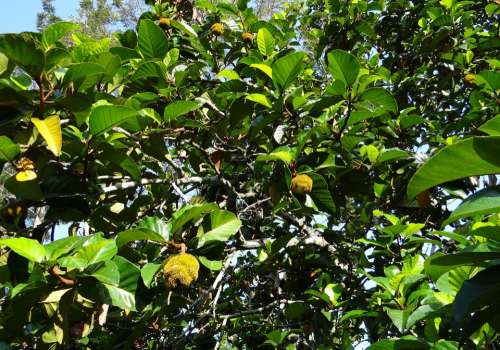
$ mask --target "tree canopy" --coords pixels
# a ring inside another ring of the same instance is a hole
[[[135,28],[96,38],[86,34],[78,24],[58,21],[36,33],[0,34],[0,349],[255,349],[497,349],[500,345],[500,186],[500,102],[500,5],[498,1],[438,0],[311,0],[288,3],[281,13],[256,15],[248,0],[230,2],[149,0]]]

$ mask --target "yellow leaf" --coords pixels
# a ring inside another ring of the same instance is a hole
[[[16,179],[18,182],[22,182],[29,181],[33,180],[37,178],[37,174],[34,171],[30,170],[24,170],[26,171],[21,171],[16,174]]]
[[[53,115],[43,120],[36,118],[32,118],[31,120],[37,129],[44,139],[47,145],[47,148],[57,157],[61,156],[62,142],[62,138],[61,123],[60,119],[58,115]]]

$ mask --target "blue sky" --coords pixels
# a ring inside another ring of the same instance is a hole
[[[38,12],[41,11],[41,0],[0,0],[0,33],[30,31],[36,31],[36,17]],[[56,12],[59,17],[66,19],[76,15],[76,10],[78,7],[79,0],[55,0]]]

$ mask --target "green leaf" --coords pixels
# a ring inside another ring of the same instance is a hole
[[[89,77],[93,76],[97,76],[106,74],[106,69],[101,65],[94,63],[87,62],[81,63],[71,65],[64,76],[63,83],[64,86],[69,84],[71,82],[76,82],[76,85],[79,86]]]
[[[80,28],[80,26],[74,23],[61,21],[61,22],[54,23],[48,26],[43,30],[42,35],[42,43],[46,50],[53,46],[59,40],[72,31],[76,30]]]
[[[44,246],[48,260],[51,261],[55,260],[61,256],[66,254],[79,247],[83,244],[87,237],[71,236],[61,239],[56,240]]]
[[[368,347],[367,350],[426,350],[430,348],[425,342],[417,340],[409,339],[393,339],[389,340],[385,340],[379,341]]]
[[[391,162],[394,161],[407,158],[410,156],[409,153],[403,150],[397,148],[394,148],[390,149],[386,149],[381,152],[377,160],[377,163]]]
[[[41,189],[40,185],[37,179],[29,181],[24,181],[20,182],[16,180],[15,176],[11,176],[5,183],[4,186],[9,192],[13,194],[17,197],[29,200],[38,201],[43,199],[43,193]]]
[[[408,309],[402,310],[396,309],[392,309],[385,307],[384,309],[392,321],[394,325],[402,334],[406,330],[407,326],[407,322],[410,315],[411,315],[412,311]]]
[[[492,91],[496,91],[500,90],[500,72],[495,71],[491,71],[485,70],[486,71],[482,71],[477,75],[476,76],[476,83],[479,85],[483,86]]]
[[[259,93],[251,93],[253,94],[248,94],[246,97],[246,99],[257,103],[272,109],[272,105],[268,98],[264,95]]]
[[[318,207],[319,209],[329,213],[333,213],[337,210],[327,183],[323,176],[316,173],[307,173],[311,177],[313,181],[313,186],[312,191],[310,195],[314,202]]]
[[[125,290],[115,286],[108,284],[103,284],[105,291],[104,299],[109,301],[110,304],[118,307],[122,309],[127,310],[136,311],[135,295]]]
[[[225,241],[235,234],[240,228],[242,223],[236,216],[234,213],[228,211],[222,210],[217,210],[210,213],[211,230],[205,233],[199,238],[197,247],[200,248],[209,242],[216,241]]]
[[[258,30],[257,37],[257,44],[259,52],[264,56],[269,56],[274,52],[275,42],[274,38],[270,32],[265,28],[261,28]]]
[[[500,115],[497,116],[489,120],[479,127],[478,130],[479,130],[491,136],[500,136]]]
[[[170,223],[172,235],[178,233],[184,226],[184,225],[193,220],[197,220],[206,214],[218,209],[217,204],[213,203],[208,203],[204,204],[192,205],[187,205],[183,207],[174,214]]]
[[[328,53],[328,68],[334,77],[334,78],[343,82],[350,87],[356,80],[360,70],[360,65],[356,57],[349,53],[345,51],[341,50],[334,50]]]
[[[113,261],[106,261],[103,266],[91,274],[89,275],[95,278],[100,282],[109,284],[114,286],[118,286],[120,279],[120,274],[116,265]]]
[[[113,261],[117,267],[120,275],[120,279],[119,286],[122,289],[131,293],[135,293],[137,287],[137,283],[140,277],[140,271],[139,267],[125,258],[121,256],[114,256]]]
[[[33,77],[38,78],[43,69],[44,63],[44,56],[42,51],[38,49],[32,33],[23,33],[19,34],[0,34],[0,52],[6,55],[11,62],[22,68]]]
[[[136,229],[139,229],[147,231],[151,231],[156,233],[162,236],[164,241],[169,240],[171,235],[169,226],[159,217],[146,217],[140,221],[137,225]]]
[[[500,174],[500,159],[497,154],[500,154],[500,137],[490,136],[492,137],[474,137],[463,140],[444,148],[439,151],[422,166],[417,171],[410,180],[407,191],[408,198],[413,198],[418,194],[432,187],[451,181],[467,177],[490,174]]]
[[[13,250],[13,251],[31,261],[39,263],[43,261],[46,257],[46,253],[45,249],[37,240],[20,237],[17,238],[0,239],[0,246],[6,246]]]
[[[140,21],[138,31],[138,46],[139,50],[145,58],[156,58],[163,59],[168,51],[168,43],[167,38],[165,34],[161,28],[152,21],[148,19],[144,19]]]
[[[272,79],[273,77],[272,72],[272,68],[266,64],[262,64],[254,63],[255,64],[251,64],[250,67],[255,68],[261,71],[267,75],[268,77]]]
[[[9,68],[9,62],[8,57],[4,54],[0,52],[0,78]]]
[[[0,136],[0,161],[9,161],[15,159],[18,154],[19,154],[20,150],[20,148],[18,144],[14,143],[11,139],[6,136]]]
[[[282,146],[277,148],[270,153],[266,155],[259,155],[256,159],[256,161],[273,161],[280,160],[287,164],[290,164],[294,159],[294,151],[287,146]]]
[[[164,120],[168,122],[172,121],[176,118],[198,109],[201,106],[195,101],[177,101],[170,104],[165,108],[164,113]]]
[[[222,261],[218,260],[210,260],[203,256],[199,256],[198,259],[202,265],[203,265],[210,270],[215,271],[219,271],[222,269],[223,265]]]
[[[135,241],[147,241],[166,242],[165,238],[161,235],[155,232],[149,230],[143,229],[132,229],[120,232],[116,237],[116,244],[118,248],[130,242]]]
[[[500,211],[500,186],[495,186],[486,188],[474,194],[463,201],[442,224],[443,227],[450,223],[462,218],[475,216],[498,212]]]
[[[301,52],[294,52],[278,59],[272,66],[272,78],[276,85],[283,90],[287,89],[296,79],[303,70],[304,68],[304,61],[305,53]]]
[[[144,265],[140,272],[145,286],[149,288],[151,287],[151,284],[156,274],[161,267],[163,265],[159,264],[153,263],[149,263],[145,265]]]
[[[450,341],[441,339],[439,341],[435,343],[431,349],[432,350],[459,350],[459,343],[454,341]]]
[[[114,127],[128,120],[129,119],[137,116],[138,112],[132,108],[121,105],[101,105],[93,108],[90,114],[89,119],[89,124],[90,132],[94,135],[96,135],[109,130]]]
[[[386,89],[380,88],[370,88],[363,92],[360,98],[360,105],[371,112],[375,113],[377,115],[381,114],[385,112],[389,112],[398,113],[398,108],[397,103],[394,97]]]
[[[498,278],[500,274],[500,265],[495,265],[497,266],[490,267],[480,272],[471,279],[464,282],[454,301],[454,318],[457,323],[462,324],[466,318],[472,313],[477,311],[487,306],[498,302],[498,296],[500,292],[500,282]]]
[[[101,262],[104,262],[112,259],[116,254],[118,249],[114,240],[110,239],[106,239],[102,237],[102,234],[97,234],[92,236],[87,240],[85,242],[82,247],[78,249],[74,255],[63,257],[58,260],[61,266],[71,268],[84,269],[90,265]]]

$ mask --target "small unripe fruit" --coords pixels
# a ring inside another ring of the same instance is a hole
[[[187,287],[198,278],[199,264],[198,260],[193,255],[185,253],[179,253],[181,254],[174,255],[168,258],[165,263],[163,268],[163,272],[165,277],[167,287],[176,287],[178,283]]]
[[[476,75],[472,73],[467,73],[464,78],[464,82],[468,85],[475,85],[476,77]]]
[[[216,23],[211,26],[211,30],[215,35],[219,35],[223,34],[224,30],[224,25],[221,23]]]
[[[249,32],[244,32],[242,35],[242,40],[245,42],[252,42],[253,38],[253,34]]]
[[[159,21],[159,25],[163,30],[167,29],[171,26],[171,22],[170,18],[162,17]]]
[[[303,195],[312,191],[313,183],[313,182],[312,178],[307,175],[303,174],[299,174],[292,179],[291,184],[291,189],[294,194]]]

